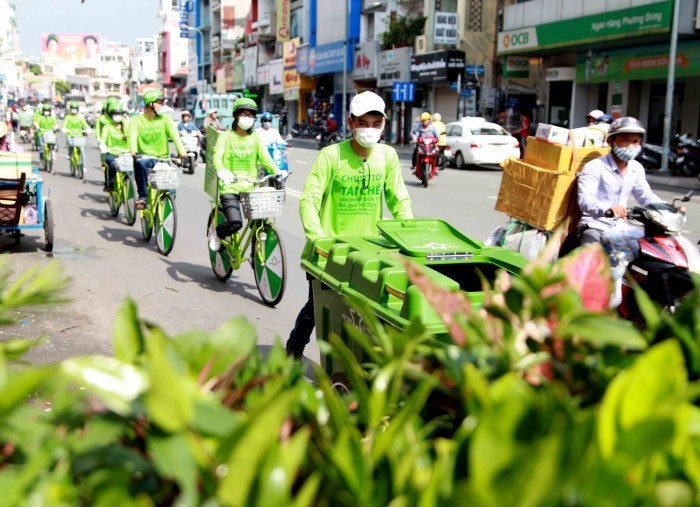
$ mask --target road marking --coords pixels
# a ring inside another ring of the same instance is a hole
[[[297,190],[288,187],[286,188],[287,194],[300,198],[301,196],[301,192]]]
[[[497,196],[489,196],[486,198],[494,200],[497,199]]]
[[[295,162],[298,163],[310,163],[307,161],[303,160],[295,159]]]

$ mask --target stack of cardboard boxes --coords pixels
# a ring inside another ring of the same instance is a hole
[[[572,216],[576,210],[575,201],[576,177],[586,163],[608,153],[609,148],[605,146],[605,133],[601,130],[589,128],[571,130],[541,123],[535,137],[528,137],[524,161],[510,157],[502,165],[504,171],[495,209],[543,231],[553,231],[565,225],[568,217]]]

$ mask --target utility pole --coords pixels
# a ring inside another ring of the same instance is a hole
[[[674,87],[676,60],[677,38],[678,32],[679,10],[679,0],[673,0],[672,30],[671,34],[666,96],[663,129],[663,146],[661,168],[662,172],[669,172],[668,164],[670,147],[671,123],[673,108]]]

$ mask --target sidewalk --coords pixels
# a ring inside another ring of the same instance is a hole
[[[700,196],[700,180],[696,177],[686,177],[669,175],[647,174],[647,180],[652,188],[661,190],[674,191],[685,193],[690,190],[694,190]],[[410,161],[413,151],[413,146],[409,143],[404,146],[389,144],[397,150],[400,159]],[[295,145],[302,146],[309,149],[315,149],[315,141],[311,139],[294,138],[291,142]]]

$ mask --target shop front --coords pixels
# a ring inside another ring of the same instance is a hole
[[[414,109],[419,107],[419,111],[414,111],[411,118],[419,115],[423,110],[433,113],[437,112],[441,114],[443,123],[447,123],[457,120],[460,103],[460,84],[464,82],[465,60],[465,52],[456,50],[441,50],[412,56],[410,65],[411,79],[416,85],[416,99],[413,104]]]
[[[319,46],[311,46],[308,51],[308,74],[316,80],[316,88],[306,95],[307,115],[310,121],[319,121],[327,118],[328,114],[333,113],[337,119],[342,118],[343,62],[345,62],[348,79],[352,70],[352,51],[346,51],[343,41],[339,41]],[[349,78],[345,88],[347,95],[347,104],[355,90]],[[343,125],[343,121],[338,123]]]
[[[387,114],[388,118],[385,130],[385,137],[393,143],[398,144],[401,140],[400,132],[401,120],[401,104],[392,102],[392,88],[394,82],[407,82],[411,81],[410,65],[413,48],[409,47],[403,47],[379,52],[377,62],[377,87],[387,106]],[[404,124],[404,139],[409,138],[411,122],[407,120]]]

